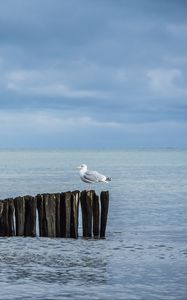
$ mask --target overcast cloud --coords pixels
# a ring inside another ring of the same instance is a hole
[[[89,148],[159,147],[187,147],[187,5],[187,1],[182,0],[54,0],[0,0],[0,148],[10,147]]]

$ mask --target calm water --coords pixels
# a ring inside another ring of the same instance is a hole
[[[0,198],[29,194],[33,195],[44,192],[57,192],[85,188],[85,183],[81,183],[75,167],[81,163],[87,163],[90,167],[105,173],[113,179],[110,185],[100,185],[96,187],[97,191],[108,188],[110,192],[110,210],[106,240],[85,240],[81,238],[77,240],[66,239],[30,238],[0,238],[0,299],[129,299],[150,300],[154,299],[187,300],[187,151],[183,150],[130,150],[128,151],[85,151],[0,151]]]

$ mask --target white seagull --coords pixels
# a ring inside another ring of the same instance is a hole
[[[89,190],[91,184],[94,183],[102,182],[107,183],[112,180],[110,179],[112,178],[106,177],[107,176],[101,174],[96,171],[92,171],[88,170],[87,165],[83,164],[76,168],[80,169],[80,177],[82,181],[88,183],[89,185]]]

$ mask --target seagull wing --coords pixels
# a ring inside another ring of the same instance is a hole
[[[96,182],[105,181],[106,179],[107,178],[103,175],[95,171],[86,171],[83,176],[84,179],[91,182]]]

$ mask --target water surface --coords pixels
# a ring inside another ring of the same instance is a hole
[[[81,163],[86,163],[92,168],[104,173],[113,179],[109,185],[100,185],[95,187],[98,193],[103,189],[108,189],[110,193],[110,208],[106,240],[62,239],[36,238],[0,238],[0,299],[6,300],[12,299],[135,299],[150,300],[154,299],[183,300],[187,299],[187,155],[187,150],[145,150],[112,151],[0,151],[0,199],[29,194],[33,195],[44,192],[59,192],[85,188],[85,184],[80,181],[75,167]]]

